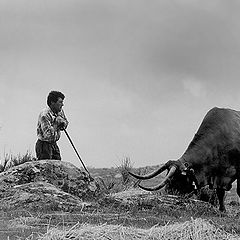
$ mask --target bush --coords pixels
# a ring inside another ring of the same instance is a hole
[[[3,164],[0,164],[0,172],[6,171],[7,170],[12,167],[17,166],[26,162],[35,161],[36,161],[36,158],[31,155],[33,154],[29,151],[27,151],[26,154],[22,155],[20,153],[16,156],[11,155],[13,154],[8,154],[8,153],[4,155],[4,159]]]
[[[118,171],[121,173],[122,177],[122,181],[124,185],[125,185],[130,182],[129,173],[129,171],[133,170],[132,169],[132,165],[130,159],[131,158],[126,157],[126,158],[122,160],[122,162],[121,166],[118,167]]]

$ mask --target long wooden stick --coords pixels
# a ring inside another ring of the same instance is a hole
[[[89,172],[81,158],[79,154],[72,141],[67,131],[66,130],[65,128],[64,131],[71,144],[77,155],[85,170],[89,175],[90,179],[91,177],[91,176]]]

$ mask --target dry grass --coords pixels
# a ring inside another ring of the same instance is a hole
[[[9,228],[15,229],[13,228],[19,228],[24,229],[31,228],[31,225],[39,224],[37,223],[41,220],[39,218],[32,216],[27,217],[25,216],[20,216],[22,217],[15,218],[9,221]]]
[[[179,239],[187,240],[240,239],[240,214],[236,194],[236,188],[229,192],[226,200],[227,214],[222,214],[213,206],[204,202],[198,201],[172,196],[168,196],[162,193],[150,193],[133,187],[132,178],[129,182],[123,180],[123,171],[128,165],[124,163],[120,172],[119,169],[99,169],[94,169],[94,176],[102,177],[105,185],[104,192],[99,199],[93,199],[94,203],[91,208],[85,208],[80,211],[68,212],[49,212],[29,213],[19,212],[3,213],[3,219],[7,219],[0,221],[0,240],[4,232],[5,239],[12,239],[12,236],[17,236],[19,240],[78,240],[82,239],[87,240],[133,240],[143,239],[156,240],[160,239],[165,240]],[[154,185],[162,179],[155,179],[148,184]],[[121,178],[114,177],[121,172]]]
[[[162,227],[155,226],[149,229],[145,229],[129,227],[125,227],[121,225],[109,225],[105,224],[101,225],[81,225],[78,223],[74,226],[69,229],[63,229],[63,230],[55,228],[50,229],[46,234],[38,238],[38,240],[65,240],[69,239],[74,240],[107,240],[105,239],[114,240],[135,240],[140,239],[159,240],[157,239],[166,240],[170,240],[174,239],[185,240],[230,240],[239,239],[238,235],[231,234],[226,232],[219,227],[206,220],[200,219],[194,219],[187,221],[183,223],[177,223],[169,225],[161,226]]]
[[[4,153],[4,159],[3,159],[1,164],[0,165],[0,172],[6,171],[7,170],[12,167],[17,166],[26,162],[35,161],[36,159],[31,152],[32,151],[27,151],[26,153],[22,155],[19,153],[17,156],[12,154],[13,153]]]

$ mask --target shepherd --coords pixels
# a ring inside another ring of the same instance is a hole
[[[58,148],[57,142],[60,138],[62,130],[63,131],[68,127],[68,121],[66,117],[62,108],[64,106],[63,102],[65,97],[63,93],[58,91],[51,91],[47,97],[47,107],[41,111],[38,118],[37,129],[37,136],[38,140],[37,140],[35,148],[36,152],[36,156],[38,160],[49,159],[61,160],[61,156],[59,146]]]

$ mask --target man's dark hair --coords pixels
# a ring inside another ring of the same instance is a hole
[[[56,103],[58,100],[58,98],[62,98],[64,100],[65,97],[63,93],[58,91],[51,91],[48,96],[47,99],[47,104],[50,108],[51,102],[52,102]]]

